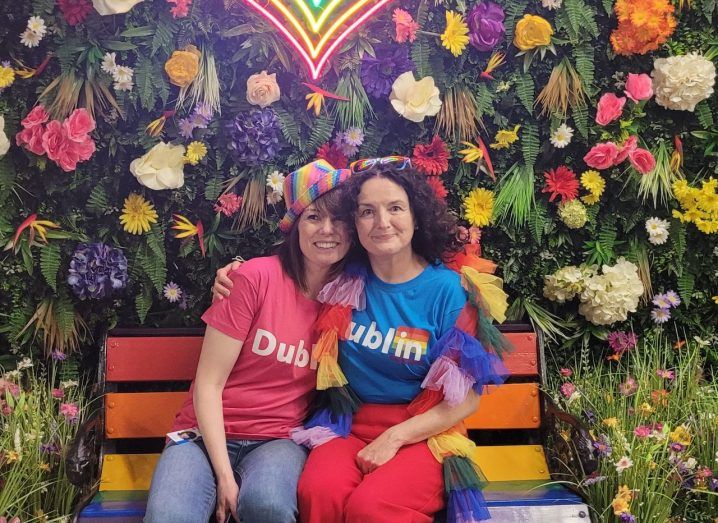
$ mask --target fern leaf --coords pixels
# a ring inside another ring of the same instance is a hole
[[[714,123],[713,115],[710,107],[707,101],[703,101],[696,105],[695,112],[697,117],[700,124],[703,129],[710,129],[713,127]]]
[[[527,74],[519,74],[516,80],[516,92],[519,99],[528,112],[532,115],[535,101],[535,85],[532,77]]]
[[[546,223],[547,209],[543,203],[537,203],[529,219],[529,224],[531,232],[536,243],[541,244]]]
[[[506,29],[506,41],[511,42],[513,39],[513,35],[517,19],[522,16],[525,12],[528,4],[528,0],[519,0],[510,2],[505,7],[505,13],[506,15],[504,25]]]
[[[676,266],[678,269],[678,275],[682,274],[683,268],[683,260],[686,249],[686,230],[685,225],[678,220],[672,220],[670,235],[673,245],[673,251],[676,257]]]
[[[689,307],[692,296],[695,284],[695,277],[691,272],[687,271],[683,271],[683,273],[678,277],[677,281],[677,285],[678,291],[685,305]]]
[[[222,192],[222,179],[218,176],[214,176],[208,180],[205,186],[204,195],[205,199],[209,201],[215,201],[219,197]]]
[[[43,246],[40,252],[40,270],[45,280],[52,289],[57,293],[57,276],[60,265],[60,247],[56,244],[48,244]]]
[[[608,15],[612,15],[613,9],[614,0],[602,0],[602,3],[605,11]]]
[[[576,65],[576,70],[581,77],[585,88],[588,89],[593,85],[595,73],[594,54],[593,46],[589,44],[585,44],[574,47],[573,52]]]
[[[58,299],[55,302],[54,312],[56,321],[63,340],[68,340],[74,338],[73,333],[75,330],[75,311],[71,300],[67,296],[63,296]]]
[[[574,123],[579,133],[584,139],[588,139],[588,110],[586,106],[574,106],[572,109],[572,114]]]
[[[416,74],[419,79],[423,78],[431,73],[431,68],[429,60],[430,58],[430,46],[426,39],[420,36],[416,40],[412,46],[411,53],[411,58],[415,65]]]
[[[142,325],[145,321],[148,313],[152,303],[151,292],[147,287],[143,285],[141,291],[136,295],[135,300],[135,306],[139,321]]]
[[[136,80],[136,85],[137,91],[141,104],[144,109],[151,110],[154,106],[156,92],[153,83],[153,64],[151,59],[141,56],[137,60],[134,71],[134,76]]]
[[[155,287],[158,294],[162,294],[167,275],[166,262],[166,257],[163,240],[158,228],[154,227],[146,236],[146,245],[140,248],[140,265],[143,271]]]
[[[378,124],[376,120],[369,123],[365,133],[365,139],[361,146],[359,153],[359,157],[365,158],[369,158],[378,156],[379,147],[383,139],[388,132],[387,126]]]
[[[703,12],[708,21],[712,21],[712,18],[716,8],[716,0],[703,0],[702,2]]]
[[[326,116],[322,116],[314,121],[314,125],[308,141],[304,150],[312,154],[322,145],[328,141],[329,141],[334,130],[334,120]]]
[[[538,129],[535,123],[531,121],[525,123],[521,135],[521,142],[524,161],[527,166],[533,167],[537,159],[540,147]]]
[[[92,189],[85,207],[86,210],[97,215],[104,214],[110,206],[109,199],[105,187],[102,185],[95,185]]]
[[[280,128],[284,137],[287,141],[289,143],[295,147],[300,148],[302,147],[302,143],[299,125],[297,118],[286,110],[282,108],[277,108],[273,110],[277,116],[280,123]]]
[[[493,92],[483,83],[479,85],[479,86],[475,94],[477,117],[477,119],[481,119],[483,115],[494,116],[493,99]]]

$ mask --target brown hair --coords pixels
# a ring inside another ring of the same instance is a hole
[[[301,218],[301,214],[293,223],[283,242],[278,246],[277,251],[284,272],[304,291],[308,291],[305,274],[304,257],[299,244],[299,234],[298,225]],[[342,206],[344,201],[343,184],[318,197],[312,204],[322,213],[326,213],[334,219],[346,222],[346,214],[342,212]],[[331,267],[327,281],[330,281],[339,275],[343,269],[348,255]]]
[[[343,192],[345,196],[344,212],[349,214],[355,237],[357,233],[353,222],[358,206],[358,196],[364,183],[371,178],[378,177],[387,179],[402,187],[407,194],[416,227],[412,240],[412,249],[429,263],[434,264],[447,259],[460,250],[461,245],[456,236],[457,224],[455,216],[449,212],[445,203],[436,197],[425,176],[411,167],[400,169],[390,164],[378,164],[368,170],[355,174],[343,185],[347,186]]]

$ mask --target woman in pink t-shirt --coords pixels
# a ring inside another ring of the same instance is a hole
[[[225,522],[228,513],[242,523],[292,523],[297,517],[297,482],[306,458],[306,450],[289,440],[289,430],[301,424],[306,417],[316,383],[316,364],[310,356],[316,336],[312,329],[320,309],[316,296],[325,284],[340,273],[350,246],[348,227],[339,218],[341,197],[335,188],[349,176],[350,171],[333,169],[326,161],[316,161],[295,171],[284,180],[284,193],[288,211],[279,226],[287,235],[276,256],[252,259],[232,273],[233,291],[229,298],[215,301],[202,317],[207,326],[196,376],[187,399],[177,416],[172,431],[181,434],[198,428],[202,438],[191,441],[178,437],[168,443],[155,469],[148,500],[145,521],[149,523],[205,523],[214,512],[218,522]]]

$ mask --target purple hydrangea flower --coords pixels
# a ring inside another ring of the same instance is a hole
[[[248,113],[238,114],[227,126],[229,133],[229,141],[228,148],[235,162],[252,166],[257,166],[270,161],[277,155],[280,131],[277,117],[273,110],[269,108],[254,109]]]
[[[394,81],[403,73],[414,69],[414,65],[409,56],[409,47],[390,44],[384,44],[375,46],[376,58],[365,52],[361,65],[361,77],[362,83],[367,93],[376,98],[383,98],[389,95]]]
[[[70,262],[67,281],[75,294],[82,300],[89,298],[101,299],[115,291],[124,288],[129,280],[127,271],[128,265],[127,259],[121,250],[99,242],[90,244],[80,243],[76,249]]]
[[[505,15],[502,7],[495,3],[487,0],[476,4],[467,17],[467,21],[469,29],[469,40],[472,46],[481,51],[492,51],[503,38],[505,33],[504,21]]]

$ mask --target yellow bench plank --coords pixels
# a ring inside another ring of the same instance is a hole
[[[504,481],[547,480],[551,479],[543,449],[540,445],[513,445],[511,446],[477,446],[475,454],[476,458],[480,465],[483,472],[490,482]]]
[[[128,490],[149,490],[152,476],[154,469],[159,458],[159,454],[110,454],[104,456],[99,491]]]

